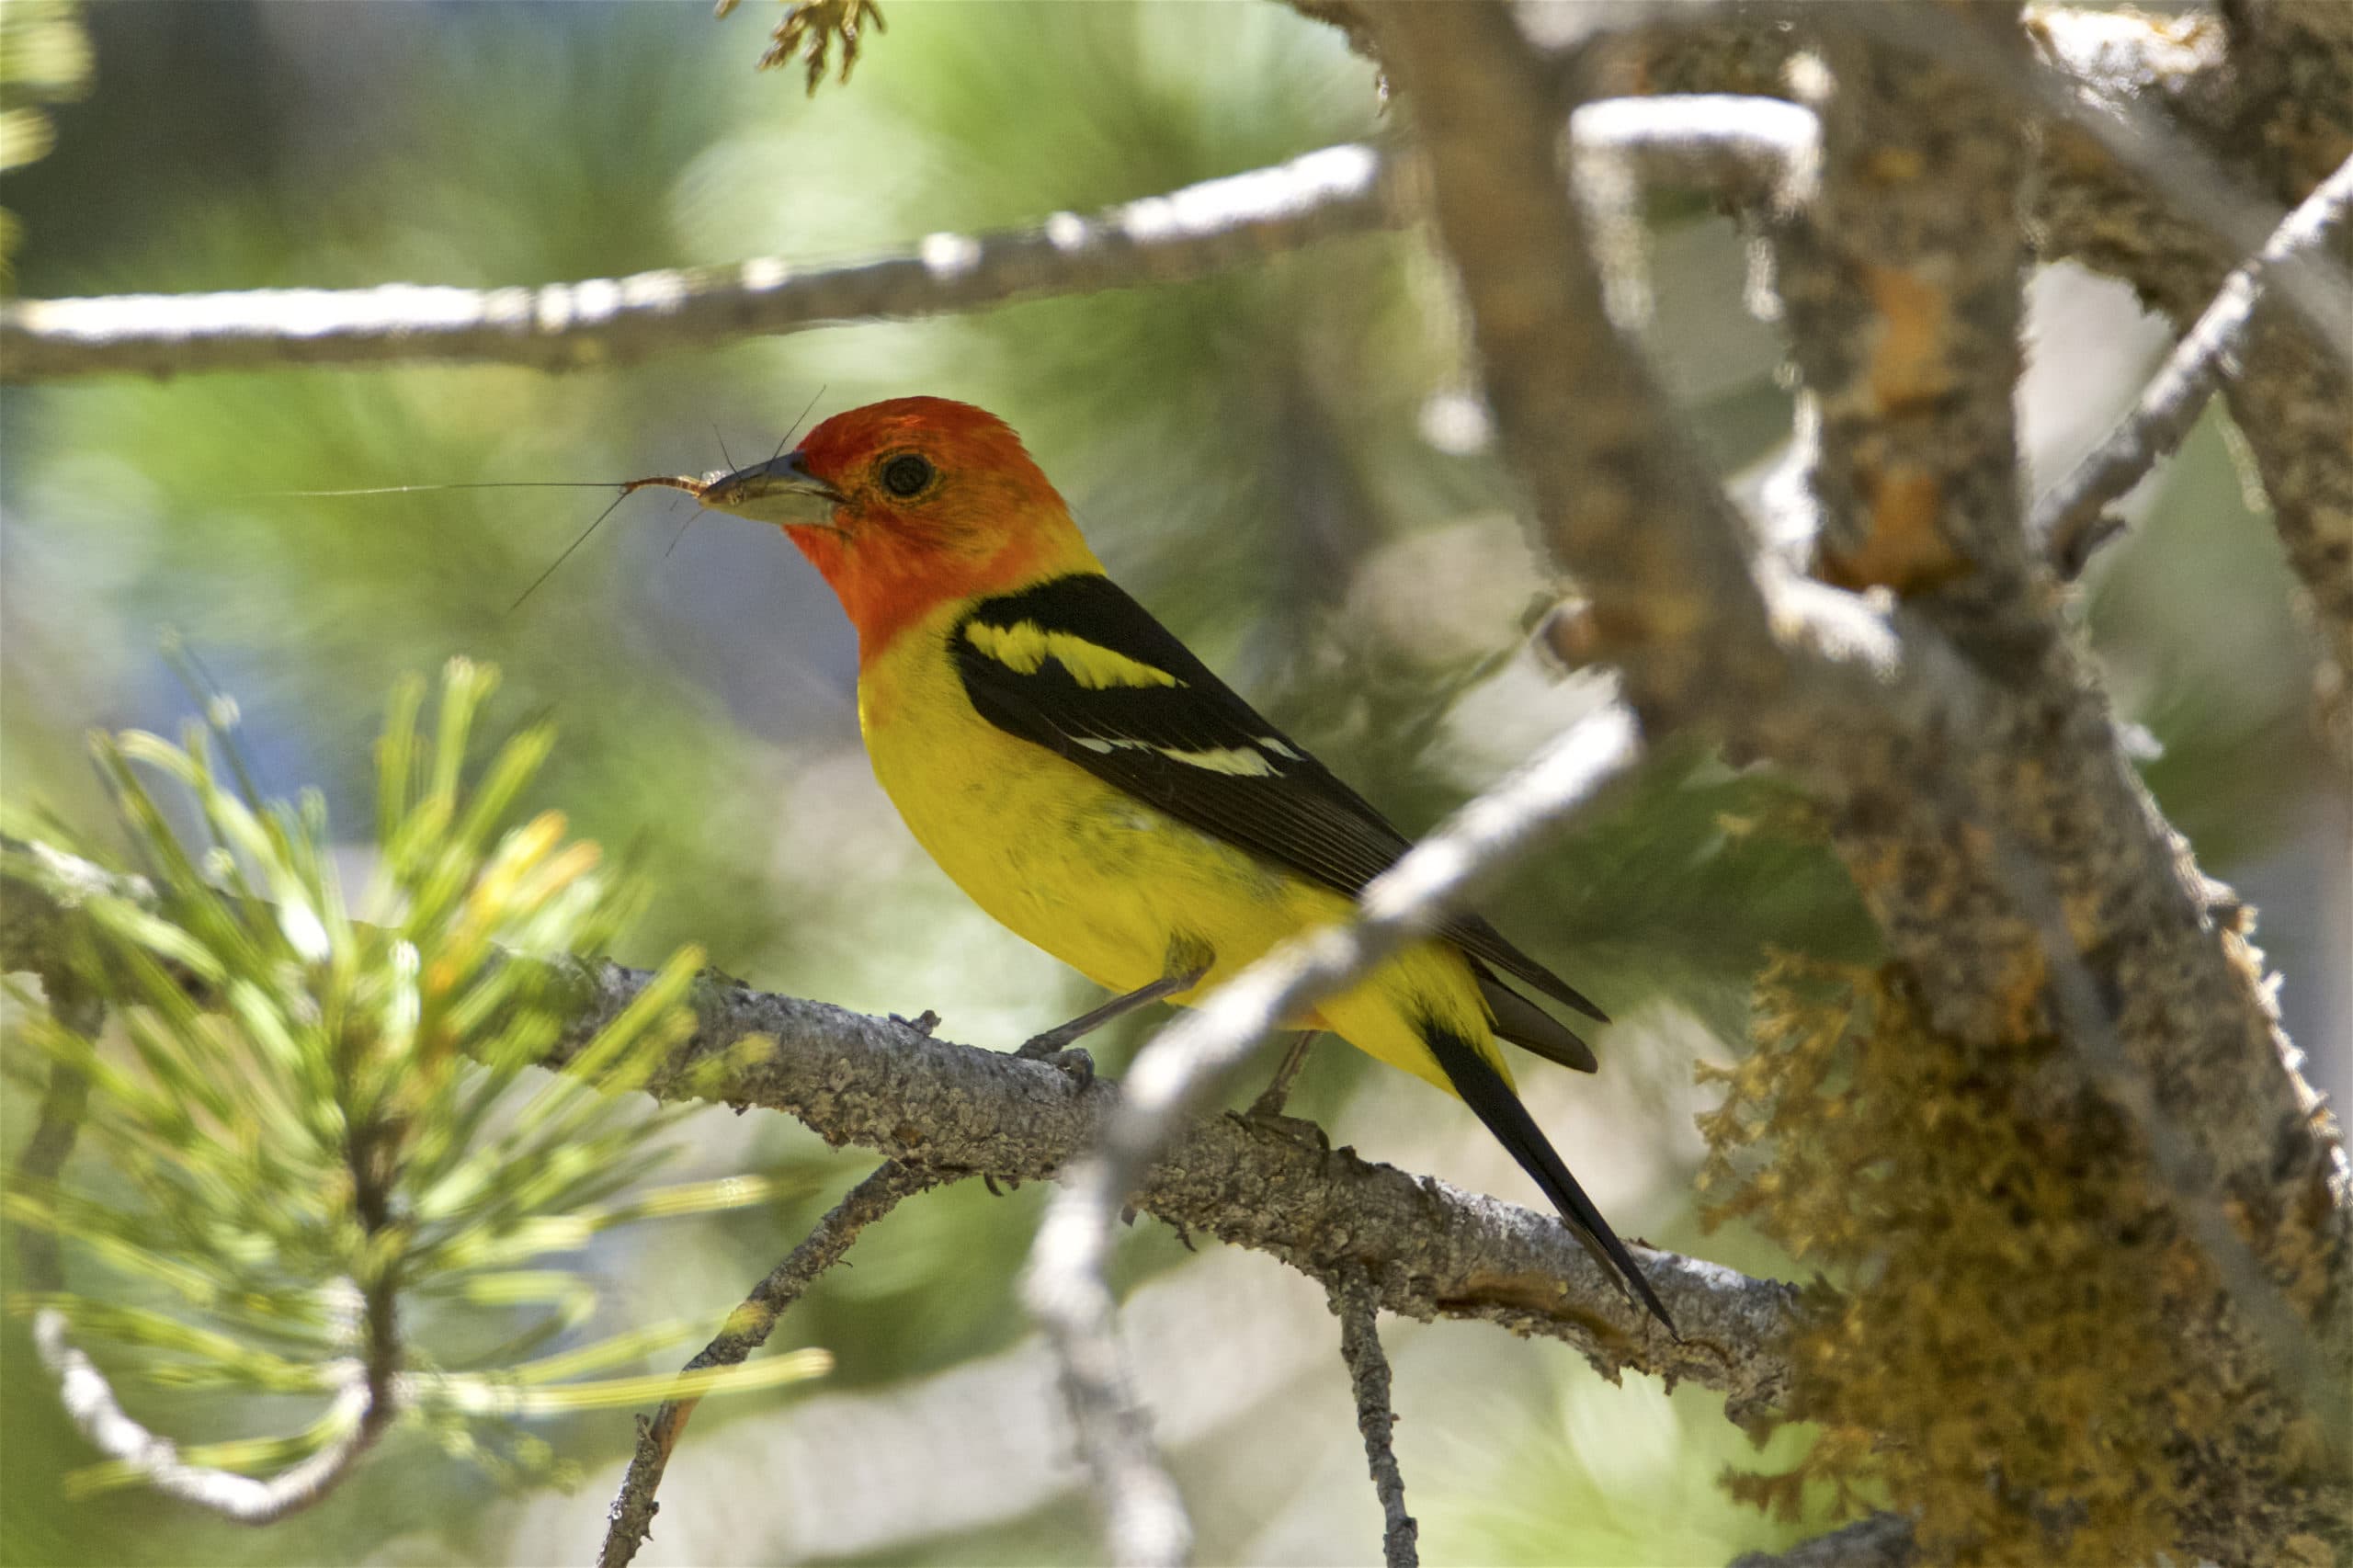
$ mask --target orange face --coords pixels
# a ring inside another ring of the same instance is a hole
[[[940,398],[908,397],[874,403],[833,416],[817,426],[795,452],[712,482],[701,497],[704,506],[780,526],[834,588],[860,635],[862,659],[874,657],[897,631],[943,603],[1006,590],[1068,573],[1100,569],[1068,515],[1066,506],[1006,425],[977,407]]]

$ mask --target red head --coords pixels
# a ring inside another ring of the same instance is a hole
[[[908,397],[873,403],[833,416],[817,426],[796,451],[713,482],[701,498],[706,506],[779,525],[832,585],[860,635],[862,659],[875,656],[898,631],[943,603],[1014,588],[1066,573],[1100,570],[1058,494],[1007,426],[981,408],[936,397]]]

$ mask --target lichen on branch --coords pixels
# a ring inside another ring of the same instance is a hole
[[[1973,1047],[1935,1031],[1901,973],[1780,956],[1755,989],[1753,1051],[1734,1067],[1700,1070],[1726,1094],[1700,1123],[1711,1152],[1700,1179],[1710,1223],[1744,1219],[1830,1276],[1802,1299],[1792,1352],[1798,1383],[1784,1419],[1820,1422],[1826,1430],[1804,1460],[1777,1476],[1733,1476],[1734,1492],[1787,1511],[1812,1483],[1859,1506],[1892,1496],[1916,1514],[1917,1540],[1930,1559],[1991,1562],[2151,1561],[2183,1539],[2182,1510],[2214,1485],[2210,1471],[2185,1486],[2186,1465],[2211,1466],[2254,1403],[2278,1400],[2238,1369],[2183,1357],[2184,1329],[2223,1311],[2223,1294],[2205,1256],[2156,1193],[2146,1160],[2122,1115],[2084,1089],[2052,1037]],[[2304,1485],[2296,1452],[2236,1449],[2246,1505]],[[2324,1278],[2315,1266],[2294,1290],[2307,1311]]]

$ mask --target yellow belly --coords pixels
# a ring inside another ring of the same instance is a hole
[[[1206,962],[1204,979],[1172,1001],[1193,1002],[1293,935],[1347,918],[1353,903],[1329,890],[1278,869],[1105,784],[1076,766],[998,729],[971,709],[944,654],[923,656],[947,629],[914,626],[861,673],[858,707],[873,768],[915,839],[957,884],[999,923],[1117,994]],[[1488,1032],[1489,1020],[1466,960],[1449,945],[1432,941],[1409,949],[1300,1023],[1331,1029],[1371,1055],[1450,1090],[1412,1021],[1431,1017],[1504,1065]]]

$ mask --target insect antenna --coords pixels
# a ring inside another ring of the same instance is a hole
[[[613,489],[629,482],[463,482],[458,483],[383,486],[364,488],[296,490],[247,493],[233,499],[308,498],[354,497],[466,490],[516,488],[579,488]]]
[[[829,383],[821,383],[820,387],[780,439],[771,458],[771,463],[782,454],[801,425],[828,388]]]
[[[649,487],[664,487],[680,490],[699,498],[708,488],[702,481],[684,477],[654,476],[620,483],[620,494],[517,597],[509,608],[510,615],[529,597],[588,540],[620,504],[638,490]]]
[[[699,513],[690,511],[685,521],[676,531],[664,553],[664,560],[666,562],[678,546]],[[677,506],[674,503],[671,510],[675,514]]]

